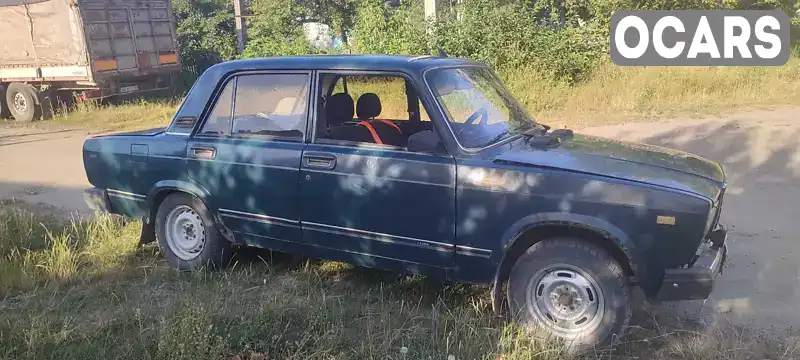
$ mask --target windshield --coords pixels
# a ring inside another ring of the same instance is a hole
[[[444,109],[451,127],[461,145],[467,148],[479,148],[501,140],[515,133],[523,132],[533,128],[536,124],[531,117],[503,86],[490,69],[483,67],[466,67],[464,68],[448,68],[431,70],[426,75],[426,79],[432,89],[435,96]]]

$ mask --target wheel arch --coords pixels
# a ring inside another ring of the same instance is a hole
[[[494,312],[501,313],[503,306],[502,290],[516,261],[530,246],[545,239],[562,236],[575,237],[592,243],[608,251],[621,266],[628,276],[635,278],[647,270],[639,263],[636,246],[627,234],[615,226],[602,219],[583,215],[567,213],[543,213],[529,216],[517,221],[503,236],[502,247],[503,251],[495,260],[497,265],[493,282],[492,294],[492,304]]]
[[[140,238],[140,244],[148,243],[155,241],[155,218],[159,207],[166,197],[175,193],[184,193],[195,197],[201,200],[209,211],[223,236],[229,241],[233,242],[233,235],[223,223],[218,210],[211,200],[210,193],[203,187],[190,182],[178,180],[166,180],[156,183],[146,196],[147,213],[143,220],[143,225],[142,234]]]

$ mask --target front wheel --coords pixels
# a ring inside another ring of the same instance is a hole
[[[176,193],[166,197],[160,205],[157,212],[155,226],[158,245],[168,262],[172,265],[182,270],[192,270],[199,269],[205,266],[217,267],[225,264],[231,255],[231,244],[222,235],[206,206],[200,199],[184,193]]]
[[[510,275],[508,289],[508,299],[510,308],[520,324],[530,329],[543,330],[547,334],[563,341],[564,345],[573,352],[581,352],[593,347],[602,347],[610,345],[626,331],[632,312],[632,291],[626,275],[619,264],[604,249],[579,239],[567,238],[556,238],[542,241],[533,245],[519,258]]]

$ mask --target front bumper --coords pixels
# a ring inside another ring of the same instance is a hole
[[[93,210],[98,212],[109,213],[111,212],[111,207],[110,202],[107,191],[105,189],[93,188],[88,189],[84,190],[84,200],[88,207]]]
[[[727,230],[721,226],[710,233],[708,239],[701,245],[700,252],[689,267],[676,269],[666,269],[661,287],[657,293],[656,300],[661,301],[671,301],[705,299],[711,294],[716,277],[721,273],[727,257]]]

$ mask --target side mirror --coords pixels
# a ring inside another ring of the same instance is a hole
[[[441,141],[438,135],[433,130],[423,130],[408,137],[407,149],[412,152],[439,153],[445,152],[444,144]]]

